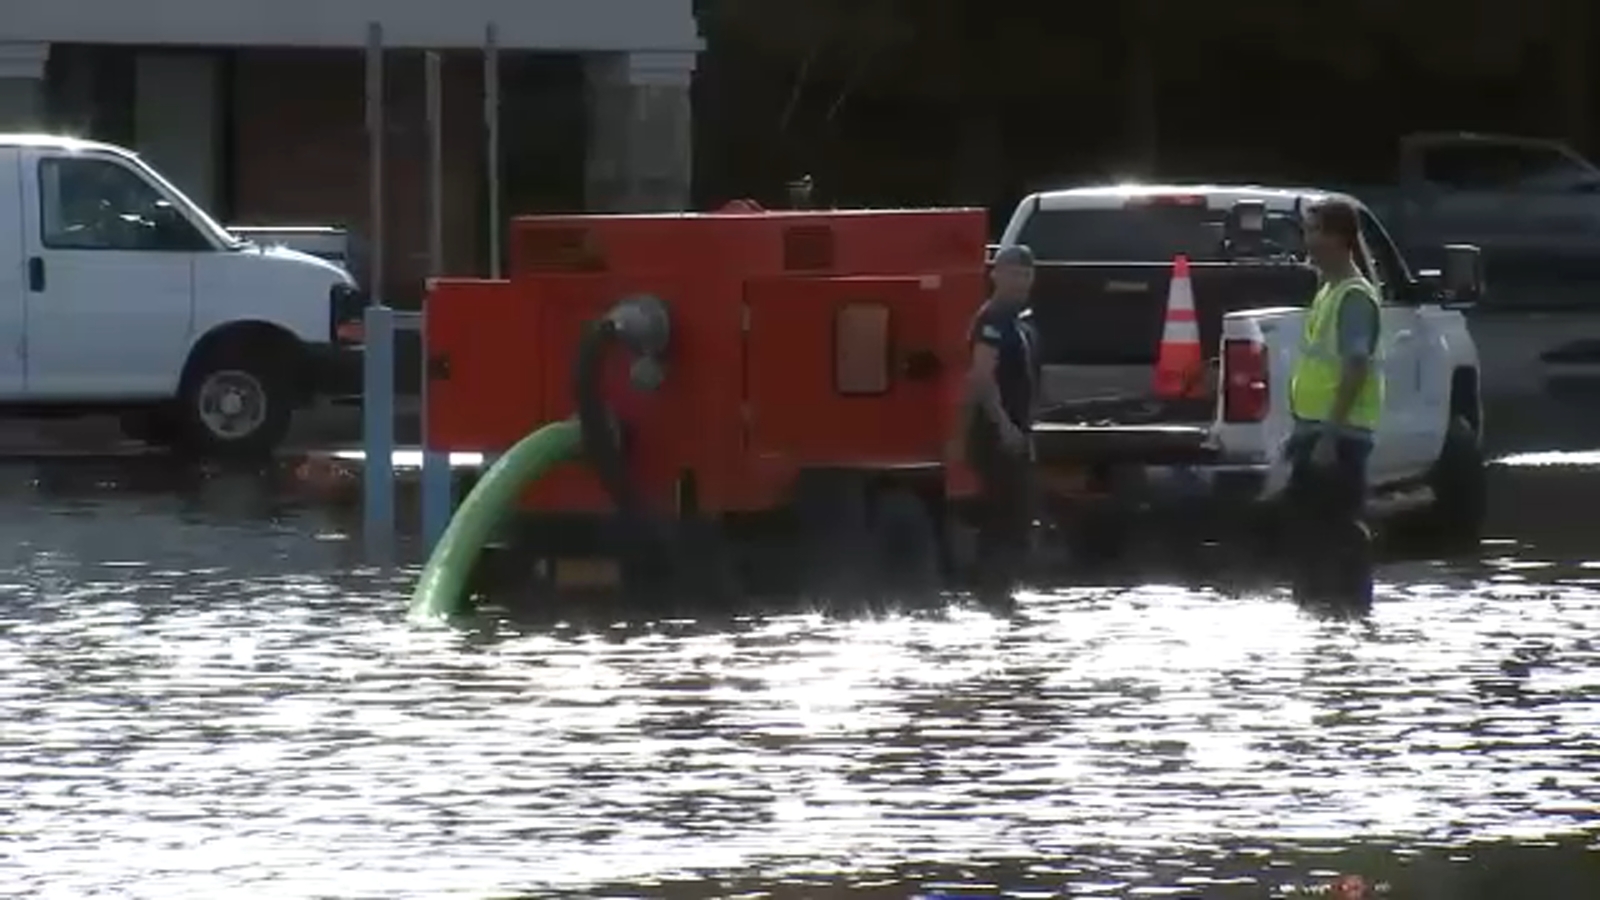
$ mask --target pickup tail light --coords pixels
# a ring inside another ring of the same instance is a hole
[[[357,288],[343,284],[336,284],[329,289],[329,338],[331,343],[346,345],[356,345],[364,342],[364,316],[366,299]]]
[[[338,324],[335,329],[335,342],[340,344],[357,345],[365,342],[365,322],[359,319],[345,322]]]
[[[1270,389],[1267,352],[1263,344],[1254,340],[1230,339],[1224,342],[1222,357],[1222,374],[1224,379],[1222,416],[1225,423],[1255,423],[1265,420],[1270,406]]]

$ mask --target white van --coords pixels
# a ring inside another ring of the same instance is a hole
[[[0,134],[0,405],[8,415],[37,416],[120,413],[129,436],[209,454],[230,455],[267,452],[283,440],[294,410],[318,396],[359,391],[359,348],[341,344],[336,335],[343,320],[359,311],[360,297],[348,271],[331,262],[282,247],[262,247],[232,235],[133,152],[112,145],[54,136]]]

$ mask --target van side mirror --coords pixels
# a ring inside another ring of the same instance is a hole
[[[1468,309],[1480,302],[1484,294],[1485,284],[1481,251],[1477,246],[1465,244],[1449,244],[1444,247],[1444,259],[1441,274],[1441,304],[1447,308]]]

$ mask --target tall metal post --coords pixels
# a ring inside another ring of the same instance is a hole
[[[428,191],[429,203],[429,291],[425,292],[421,339],[423,359],[429,358],[426,304],[430,302],[432,281],[444,275],[443,151],[442,60],[437,50],[425,53],[425,98],[429,145]],[[450,461],[447,452],[441,452],[432,445],[429,417],[429,377],[425,370],[421,388],[423,442],[422,477],[422,520],[424,547],[430,553],[447,526],[452,507]]]
[[[393,312],[383,305],[384,259],[383,147],[385,126],[384,100],[383,30],[375,21],[368,26],[366,53],[366,123],[369,139],[370,205],[368,268],[369,303],[365,323],[363,407],[364,505],[364,538],[369,555],[385,562],[391,558],[395,540]]]
[[[381,24],[372,21],[368,27],[366,54],[366,126],[368,134],[369,164],[369,198],[370,208],[368,260],[369,304],[382,305],[384,285],[384,182],[385,82],[383,32]]]
[[[490,277],[496,279],[503,277],[502,259],[500,141],[500,87],[498,38],[496,25],[490,22],[486,27],[484,57],[484,108],[486,135],[486,165],[488,185],[488,200],[490,265],[489,270]]]

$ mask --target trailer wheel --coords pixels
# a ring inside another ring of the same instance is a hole
[[[810,599],[830,605],[844,598],[858,599],[870,583],[872,565],[867,483],[861,475],[847,472],[815,471],[802,473],[796,483],[794,505],[799,527],[799,545],[800,591]]]
[[[736,556],[721,523],[707,518],[693,517],[679,522],[676,528],[674,544],[678,598],[686,603],[691,611],[705,609],[725,610],[733,607],[743,595],[743,586],[739,577]]]
[[[939,533],[929,506],[919,494],[905,487],[890,487],[879,492],[872,505],[870,525],[873,557],[876,564],[875,585],[886,599],[925,605],[939,595],[941,587],[941,562]]]

